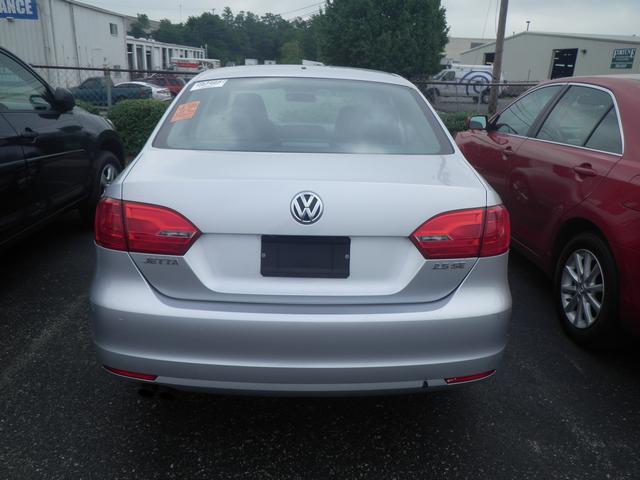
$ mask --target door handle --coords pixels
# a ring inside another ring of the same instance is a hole
[[[27,127],[20,134],[20,138],[31,141],[32,143],[38,138],[39,134],[39,133]]]
[[[573,170],[579,175],[585,177],[590,177],[597,176],[597,171],[596,171],[592,168],[591,164],[586,163],[578,166],[573,167]]]
[[[504,158],[514,155],[515,152],[513,150],[511,146],[508,146],[504,148],[502,153]]]

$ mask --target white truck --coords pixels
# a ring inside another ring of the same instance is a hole
[[[438,96],[445,97],[471,97],[476,103],[479,99],[482,103],[488,103],[490,89],[488,84],[493,81],[492,66],[488,65],[470,65],[452,64],[450,67],[443,70],[431,79],[438,82],[453,82],[450,84],[438,84],[428,85],[424,91],[425,95],[432,104]],[[505,81],[501,75],[500,82]],[[504,87],[500,87],[501,92]]]

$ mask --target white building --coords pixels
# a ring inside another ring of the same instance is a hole
[[[568,76],[596,75],[620,73],[640,73],[640,62],[635,60],[636,49],[640,46],[640,37],[627,36],[556,33],[534,32],[530,31],[519,33],[505,39],[503,58],[503,70],[505,78],[511,81],[537,81]],[[492,62],[495,49],[495,42],[464,51],[461,55],[461,62],[465,64],[482,64]]]
[[[124,15],[73,0],[28,0],[12,1],[0,0],[0,46],[7,49],[28,63],[35,65],[123,69],[132,68],[149,69],[165,69],[172,57],[205,58],[204,49],[179,45],[165,44],[150,40],[127,37],[126,30],[131,18]],[[102,74],[100,72],[48,69],[38,69],[54,86],[74,86],[85,78]],[[114,73],[115,81],[127,80],[129,75]]]
[[[102,67],[106,65],[116,68],[126,67],[125,21],[124,16],[71,0],[49,0],[45,1],[25,0],[30,4],[33,15],[28,17],[12,16],[10,12],[0,13],[0,45],[12,52],[30,64],[82,67]]]
[[[160,42],[150,39],[135,38],[131,36],[126,36],[127,52],[127,64],[129,69],[154,70],[165,70],[171,67],[171,59],[179,58],[200,59],[205,59],[205,52],[204,48],[198,48],[181,45]]]
[[[461,54],[466,51],[494,41],[496,40],[492,38],[478,38],[456,37],[448,37],[448,42],[445,48],[444,55],[441,61],[441,65],[449,65],[455,63],[461,63]]]

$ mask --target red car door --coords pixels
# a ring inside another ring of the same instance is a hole
[[[512,223],[512,234],[519,242],[539,256],[546,257],[551,254],[552,242],[555,226],[575,206],[587,197],[604,178],[619,159],[619,155],[610,152],[612,147],[599,145],[599,139],[606,138],[620,142],[617,148],[621,149],[618,121],[612,95],[606,90],[592,87],[573,85],[566,90],[542,123],[534,138],[527,139],[521,146],[516,157],[512,159],[508,181],[507,197]],[[608,135],[593,134],[604,130],[610,131]]]
[[[549,103],[562,89],[564,85],[551,85],[534,90],[520,98],[491,120],[486,130],[473,130],[459,133],[455,139],[465,156],[479,173],[485,178],[498,193],[508,208],[510,207],[507,185],[507,178],[513,161],[520,154],[519,150],[530,130],[541,113]]]
[[[489,183],[504,201],[506,192],[506,180],[512,155],[517,151],[525,138],[498,131],[472,130],[459,133],[456,140],[462,152],[475,168]]]

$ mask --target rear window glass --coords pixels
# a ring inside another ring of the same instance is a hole
[[[169,114],[154,142],[154,146],[162,148],[209,150],[383,154],[438,154],[453,153],[453,149],[444,132],[421,97],[412,88],[384,83],[330,79],[295,78],[238,78],[195,82]]]
[[[619,154],[622,154],[622,144],[621,135],[615,108],[612,106],[609,111],[604,117],[600,123],[591,134],[585,145],[588,148]]]
[[[613,101],[609,93],[598,89],[580,86],[571,86],[553,109],[543,124],[537,137],[541,139],[577,146],[584,146],[596,128],[613,108]],[[617,122],[614,111],[613,121]],[[611,124],[607,123],[604,127]]]

